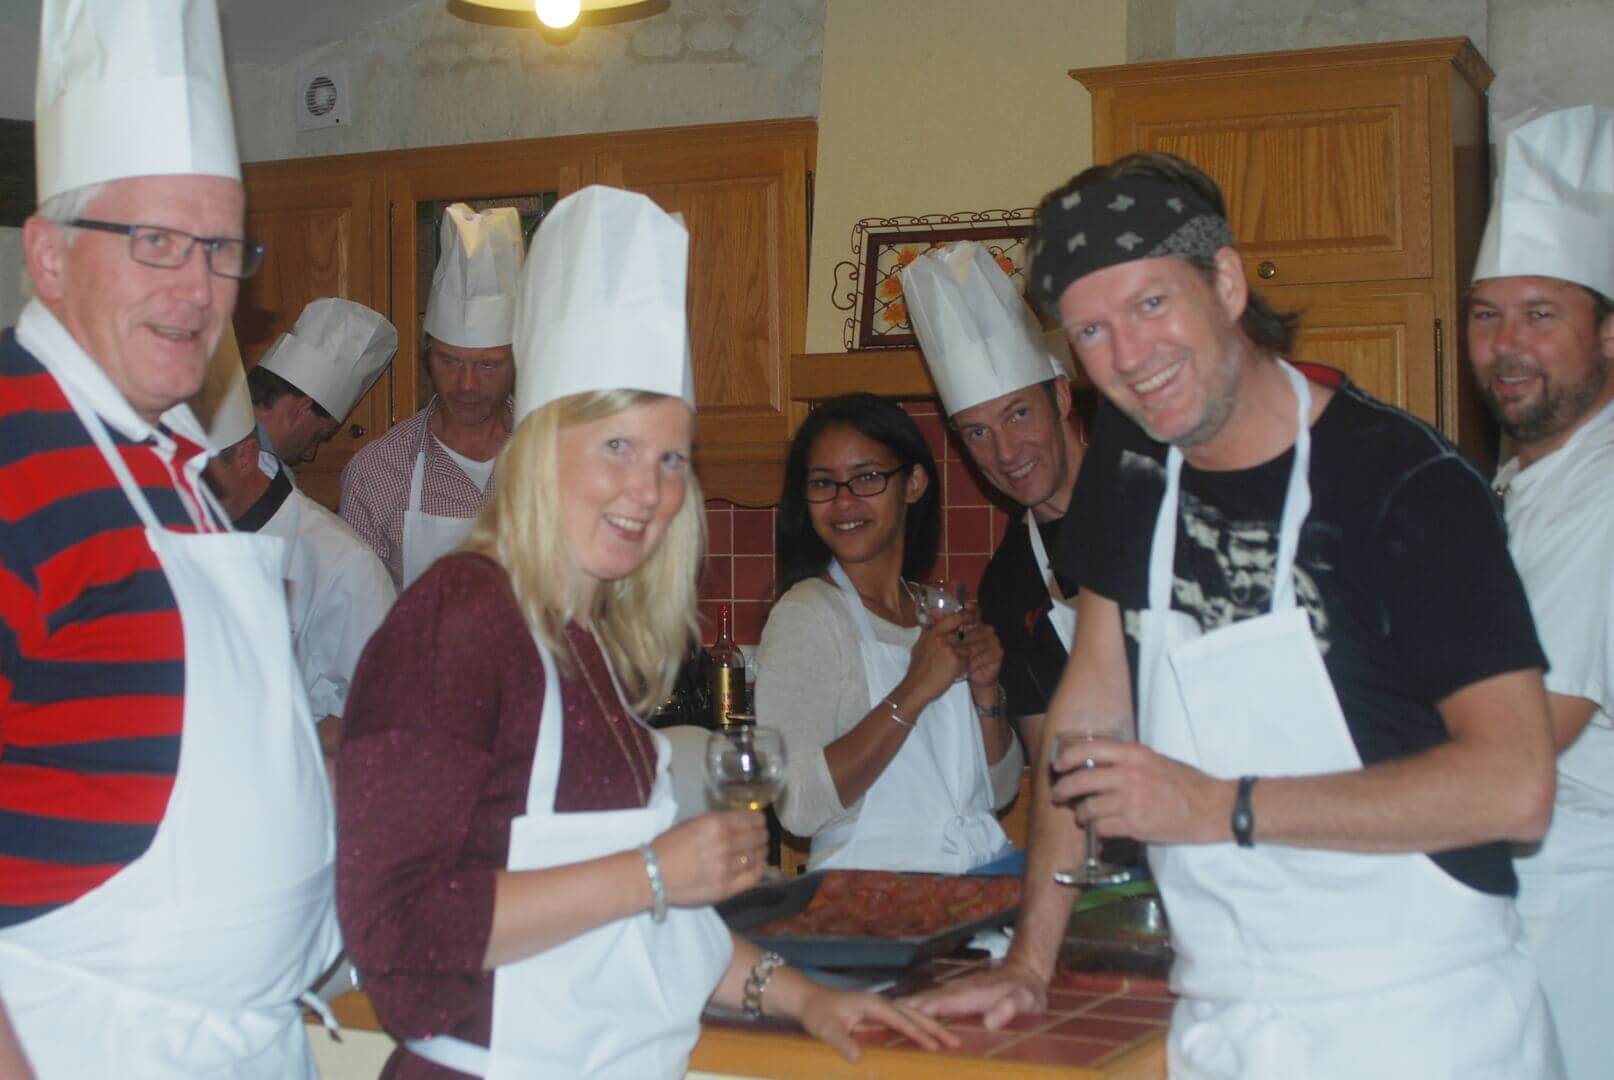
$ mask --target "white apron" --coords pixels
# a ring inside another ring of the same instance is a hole
[[[665,923],[656,924],[648,912],[608,923],[542,952],[495,969],[490,1050],[447,1036],[408,1042],[409,1050],[437,1064],[494,1080],[588,1077],[650,1080],[683,1076],[699,1031],[699,1015],[729,966],[734,940],[714,909],[669,907]],[[669,746],[655,733],[658,765],[649,804],[641,809],[557,814],[553,809],[562,755],[564,724],[556,666],[542,642],[536,642],[544,671],[545,695],[525,814],[512,822],[508,869],[514,871],[562,866],[633,849],[652,840],[672,824],[676,810],[668,769]]]
[[[1177,960],[1171,978],[1180,997],[1168,1036],[1168,1066],[1174,1080],[1280,1080],[1372,1077],[1376,1080],[1519,1080],[1560,1076],[1556,1046],[1530,961],[1522,950],[1513,902],[1460,885],[1423,854],[1356,854],[1262,844],[1258,819],[1253,849],[1231,843],[1149,845],[1149,860],[1170,914]],[[1304,610],[1296,606],[1292,572],[1303,523],[1309,511],[1310,393],[1303,376],[1283,365],[1297,398],[1298,429],[1278,544],[1271,612],[1202,634],[1195,620],[1171,608],[1182,454],[1172,447],[1150,556],[1148,609],[1140,614],[1139,738],[1154,750],[1216,776],[1303,776],[1362,768]]]
[[[416,457],[411,476],[409,497],[404,516],[402,540],[402,587],[406,588],[438,559],[459,547],[468,537],[475,523],[475,515],[468,517],[443,516],[426,514],[421,508],[427,447],[423,444]],[[428,427],[425,438],[432,438]]]
[[[1051,606],[1047,616],[1067,654],[1071,652],[1077,619],[1074,597],[1066,597],[1059,585],[1036,521],[1031,511],[1027,510],[1025,517],[1032,551],[1042,576],[1051,601]]]
[[[923,710],[899,751],[865,793],[857,820],[813,837],[808,869],[845,868],[961,873],[992,860],[1009,843],[993,812],[991,784],[981,730],[967,682],[959,682]],[[910,649],[877,641],[856,589],[838,562],[830,562],[831,577],[843,591],[860,632],[859,644],[872,709],[905,677],[911,657]]]
[[[340,945],[332,889],[334,842],[331,803],[318,745],[292,651],[281,574],[285,544],[276,538],[226,532],[185,534],[163,529],[101,422],[60,377],[59,382],[140,518],[179,608],[185,647],[184,717],[179,767],[165,814],[148,851],[100,886],[67,906],[0,932],[0,995],[40,1079],[114,1077],[268,1080],[315,1076],[298,998],[335,959]]]

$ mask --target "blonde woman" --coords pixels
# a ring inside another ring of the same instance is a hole
[[[472,1075],[683,1076],[706,1001],[793,1018],[855,1060],[854,1026],[872,1019],[929,1046],[954,1041],[934,1024],[874,996],[827,992],[730,934],[709,906],[758,882],[766,832],[757,812],[712,813],[675,826],[665,742],[637,720],[667,694],[679,658],[694,635],[695,576],[702,545],[702,500],[688,464],[694,424],[683,338],[683,228],[640,196],[592,187],[559,204],[539,233],[516,326],[518,424],[498,463],[501,482],[464,550],[441,559],[404,594],[366,652],[355,681],[339,763],[339,907],[348,947],[381,1018],[404,1043],[383,1075],[402,1078]]]

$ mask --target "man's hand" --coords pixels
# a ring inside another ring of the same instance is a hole
[[[1098,836],[1126,837],[1149,843],[1209,843],[1229,840],[1236,784],[1217,779],[1139,744],[1103,738],[1065,743],[1055,769],[1064,772],[1052,789],[1052,802],[1063,805],[1079,799],[1074,810],[1078,824],[1092,826]]]
[[[985,1028],[996,1030],[1002,1027],[1019,1014],[1046,1012],[1046,980],[1011,957],[991,970],[949,982],[906,999],[902,1002],[925,1016],[943,1018],[979,1015]]]

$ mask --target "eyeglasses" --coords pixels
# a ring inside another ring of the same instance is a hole
[[[814,477],[807,480],[805,487],[805,501],[812,503],[825,503],[833,501],[841,488],[845,488],[855,497],[870,497],[883,493],[887,488],[890,478],[905,471],[905,466],[886,471],[872,470],[855,476],[846,481],[839,481],[823,476]]]
[[[208,270],[217,275],[235,279],[249,279],[261,267],[265,251],[264,245],[237,238],[201,237],[178,230],[148,225],[133,225],[79,218],[66,222],[71,227],[128,235],[130,257],[139,264],[160,268],[176,269],[186,264],[195,246],[201,243]]]

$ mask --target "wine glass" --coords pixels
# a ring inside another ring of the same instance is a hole
[[[903,580],[902,584],[915,604],[915,616],[921,627],[927,627],[935,620],[964,610],[967,599],[966,587],[961,583],[951,593],[944,584],[938,581],[916,583]]]
[[[1130,872],[1121,866],[1105,862],[1099,858],[1099,842],[1090,823],[1084,829],[1084,860],[1075,868],[1054,871],[1053,877],[1057,883],[1068,886],[1079,885],[1085,886],[1114,884],[1130,879]],[[1051,741],[1048,766],[1054,782],[1073,770],[1059,771],[1056,764],[1063,749],[1076,745],[1090,745],[1102,739],[1127,739],[1128,725],[1119,723],[1098,723],[1084,726],[1077,731],[1056,733]],[[1097,767],[1097,762],[1088,756],[1076,769]]]
[[[708,735],[705,758],[707,787],[711,802],[726,809],[763,810],[777,798],[785,783],[786,750],[782,734],[774,729],[748,724],[731,724]]]

